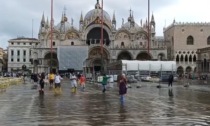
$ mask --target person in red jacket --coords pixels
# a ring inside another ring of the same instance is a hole
[[[84,92],[86,81],[86,79],[84,75],[81,75],[80,79],[79,79],[82,92],[83,90]]]

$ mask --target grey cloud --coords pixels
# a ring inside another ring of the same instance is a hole
[[[34,21],[34,37],[38,37],[37,36],[39,29],[41,18],[44,11],[45,17],[46,18],[48,17],[50,21],[50,0],[5,0],[1,1],[0,8],[0,15],[2,15],[0,22],[0,46],[6,47],[8,40],[19,36],[31,37],[32,31],[32,18]],[[139,25],[140,19],[146,20],[147,16],[147,0],[104,0],[104,9],[109,13],[112,19],[113,12],[115,11],[117,20],[118,28],[122,22],[122,17],[126,21],[129,14],[130,7],[134,12],[135,20]],[[78,24],[81,12],[83,12],[83,17],[89,10],[93,9],[96,2],[96,0],[54,0],[54,14],[55,24],[59,23],[61,19],[61,16],[65,6],[67,10],[65,10],[70,23],[71,18],[75,19],[74,20],[74,24],[77,28],[79,24]],[[176,2],[173,0],[150,0],[151,4],[151,11],[155,12],[159,9],[174,3]]]

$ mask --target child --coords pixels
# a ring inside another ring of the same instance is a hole
[[[81,90],[84,91],[85,87],[85,85],[86,79],[84,75],[81,75],[80,80]]]

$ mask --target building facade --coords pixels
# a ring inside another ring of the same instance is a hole
[[[210,72],[210,47],[207,47],[205,48],[198,49],[197,53],[198,52],[197,67],[198,68],[197,71],[199,74],[208,73]]]
[[[3,70],[3,66],[4,64],[3,57],[4,52],[3,48],[0,48],[0,72],[4,71]]]
[[[139,25],[136,22],[132,11],[131,10],[126,22],[124,24],[124,19],[122,20],[122,24],[120,28],[115,27],[117,23],[116,18],[114,13],[112,17],[103,9],[103,18],[104,22],[102,24],[102,10],[100,6],[99,1],[97,0],[95,7],[91,10],[83,17],[83,13],[78,21],[79,21],[79,28],[75,28],[73,19],[69,22],[68,18],[65,12],[62,14],[61,19],[58,24],[54,24],[54,21],[52,22],[53,26],[52,37],[51,34],[51,29],[49,19],[45,20],[45,17],[43,13],[38,36],[38,39],[40,43],[37,47],[33,49],[32,53],[32,57],[34,65],[34,72],[49,72],[50,65],[53,68],[51,69],[60,70],[64,68],[59,68],[59,58],[57,54],[57,49],[63,46],[67,47],[78,46],[86,46],[88,49],[88,53],[87,57],[83,60],[87,71],[91,72],[91,70],[100,71],[102,68],[102,61],[105,67],[108,63],[123,59],[130,60],[167,60],[167,51],[166,44],[163,37],[156,37],[156,25],[155,20],[153,14],[151,17],[151,22],[142,23],[141,20]],[[101,50],[101,27],[103,27],[103,47]],[[148,53],[148,38],[150,38],[150,49]],[[152,34],[148,34],[148,26],[150,26],[150,33]],[[52,50],[50,49],[52,44]],[[103,55],[101,57],[101,51]]]
[[[166,28],[164,28],[164,37],[166,42],[168,46],[168,56],[169,60],[173,60],[177,62],[177,71],[179,74],[188,73],[192,73],[197,71],[197,66],[196,62],[198,59],[198,49],[210,46],[210,23],[179,23],[174,20],[174,21],[171,25]]]
[[[8,72],[17,71],[17,72],[22,70],[22,66],[25,65],[27,70],[33,71],[34,68],[33,63],[31,59],[31,51],[39,45],[39,41],[37,39],[31,38],[25,38],[22,37],[18,38],[9,40],[9,44],[7,52],[8,54]]]

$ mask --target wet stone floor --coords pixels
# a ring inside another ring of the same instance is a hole
[[[186,88],[181,85],[174,85],[173,88],[168,88],[166,84],[162,84],[162,88],[156,88],[157,84],[151,83],[142,83],[142,88],[136,88],[136,84],[132,84],[132,88],[129,88],[125,99],[125,103],[121,105],[119,98],[117,87],[114,84],[114,88],[108,88],[107,93],[102,93],[101,87],[95,84],[87,84],[84,92],[79,90],[75,93],[72,93],[70,89],[70,85],[68,81],[62,81],[62,94],[56,96],[53,91],[46,86],[44,95],[39,95],[38,90],[32,90],[31,88],[32,84],[28,83],[9,87],[5,92],[0,92],[0,126],[120,126],[124,125],[131,126],[206,126],[210,125],[210,87],[199,87],[199,85]]]

